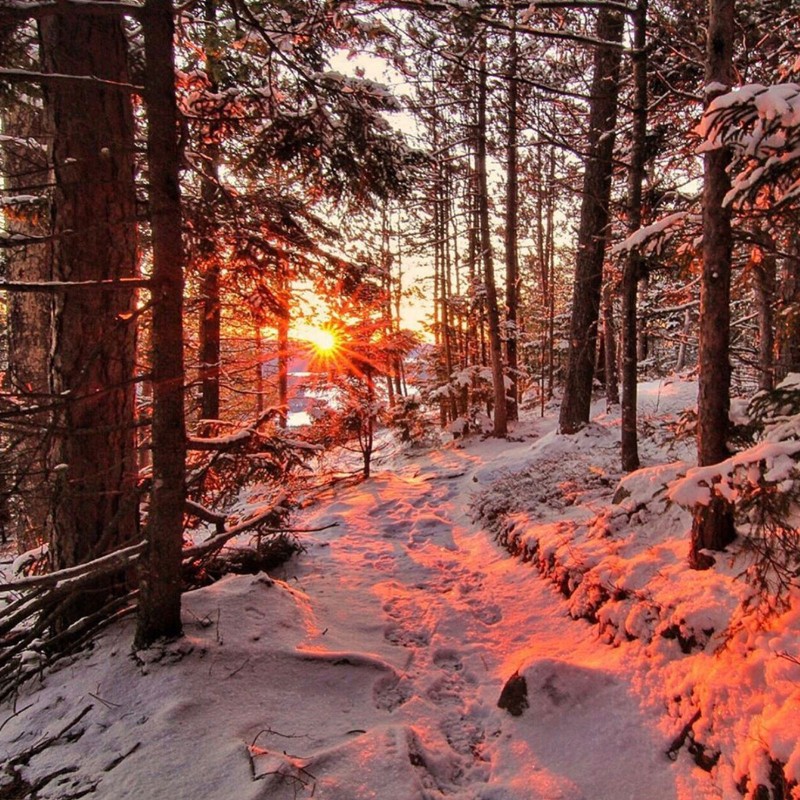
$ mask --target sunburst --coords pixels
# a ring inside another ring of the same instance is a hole
[[[319,327],[310,327],[304,333],[304,338],[313,348],[316,355],[321,358],[332,358],[341,347],[341,339],[337,332],[329,328]]]

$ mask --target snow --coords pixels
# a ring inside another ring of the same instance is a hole
[[[640,386],[640,415],[654,432],[641,440],[644,469],[623,478],[619,470],[619,417],[597,409],[592,424],[575,436],[561,436],[552,417],[523,419],[509,440],[458,438],[431,450],[386,450],[371,480],[335,490],[297,515],[296,526],[320,531],[302,537],[307,551],[272,576],[232,576],[184,596],[184,638],[132,655],[132,620],[108,629],[93,648],[27,686],[0,713],[0,754],[8,761],[85,713],[62,739],[33,756],[21,772],[31,783],[60,769],[71,770],[43,784],[38,798],[70,798],[93,787],[97,800],[135,798],[383,800],[556,800],[736,798],[742,776],[769,785],[770,757],[782,761],[788,779],[800,778],[800,666],[797,662],[800,603],[759,625],[741,609],[749,591],[733,552],[721,556],[715,569],[696,573],[686,568],[690,514],[669,496],[692,471],[692,443],[674,441],[666,426],[695,401],[696,384],[673,379]],[[698,767],[684,746],[668,758],[671,743],[698,711],[694,739],[721,756],[710,774]],[[503,686],[517,672],[527,683],[528,707],[517,717],[496,706]]]

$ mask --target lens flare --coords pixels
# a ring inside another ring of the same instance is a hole
[[[309,328],[305,333],[304,337],[313,347],[317,354],[324,357],[332,355],[339,348],[340,344],[339,338],[334,331],[324,328]]]

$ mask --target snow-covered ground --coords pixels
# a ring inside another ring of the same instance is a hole
[[[446,797],[458,800],[579,800],[735,798],[743,775],[769,786],[775,758],[790,778],[798,775],[800,673],[797,611],[790,610],[763,628],[736,614],[747,588],[725,556],[709,573],[687,571],[689,513],[665,500],[666,485],[690,465],[666,463],[691,457],[691,443],[672,439],[680,411],[694,403],[694,385],[667,381],[641,387],[644,468],[619,486],[619,419],[600,410],[590,428],[572,438],[556,434],[552,418],[524,420],[511,441],[468,439],[428,451],[386,453],[372,480],[333,492],[294,520],[300,527],[328,529],[302,536],[307,551],[273,576],[233,576],[184,597],[185,638],[132,656],[130,621],[106,632],[93,649],[29,686],[0,711],[0,756],[45,798],[169,798],[175,800],[318,798],[322,800],[410,800]],[[512,713],[497,706],[504,684],[515,674],[528,693]],[[13,759],[61,733],[22,764]]]

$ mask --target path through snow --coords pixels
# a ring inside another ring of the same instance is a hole
[[[416,772],[423,796],[451,796],[457,798],[585,798],[593,800],[651,797],[665,799],[677,797],[675,766],[664,756],[665,744],[657,732],[655,717],[642,711],[630,687],[641,678],[626,671],[622,652],[600,645],[591,626],[569,620],[561,597],[529,570],[512,560],[470,523],[464,501],[481,472],[482,462],[463,450],[451,449],[429,455],[429,464],[412,466],[404,473],[385,473],[340,496],[306,522],[314,525],[339,524],[300,566],[299,583],[312,599],[319,634],[303,646],[313,651],[360,652],[386,660],[396,671],[378,678],[373,688],[376,707],[386,711],[386,717],[367,734],[373,749],[381,738],[387,749],[401,748]],[[518,720],[496,707],[503,682],[526,663],[530,708]],[[365,773],[365,793],[347,797],[410,798],[407,781],[394,788],[371,785]],[[325,771],[318,771],[317,797],[325,795]]]
[[[661,709],[640,704],[646,661],[598,642],[593,625],[569,620],[563,599],[529,567],[507,556],[469,517],[468,498],[507,468],[509,475],[526,463],[532,442],[471,442],[468,451],[450,447],[409,459],[355,487],[340,489],[303,513],[297,521],[303,527],[338,526],[303,537],[309,551],[288,565],[280,581],[261,576],[232,576],[184,596],[185,638],[131,657],[132,622],[110,629],[92,650],[25,688],[0,720],[0,758],[11,759],[80,719],[23,767],[24,779],[39,786],[38,799],[62,800],[91,794],[94,800],[294,800],[313,797],[317,800],[626,800],[686,800],[703,797],[688,758],[673,764],[664,754],[668,744],[658,726]],[[528,680],[529,707],[520,718],[496,707],[504,682],[521,667]]]

